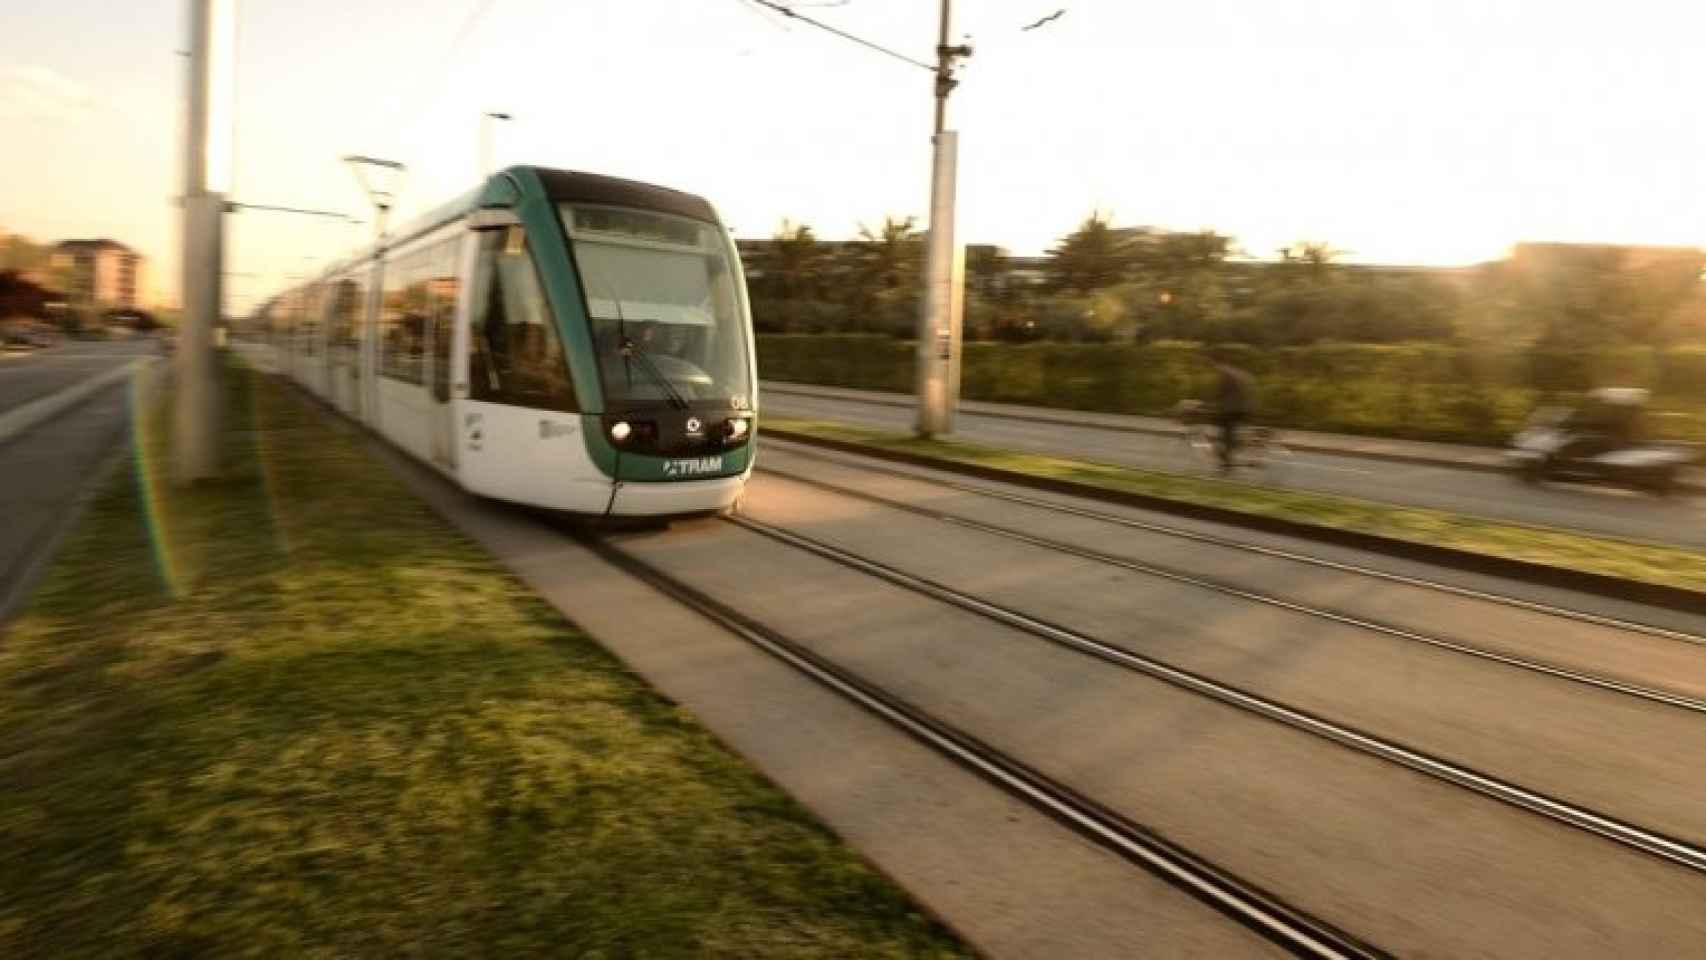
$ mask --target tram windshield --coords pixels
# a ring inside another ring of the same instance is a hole
[[[597,347],[607,405],[616,410],[662,405],[685,406],[706,402],[746,404],[752,393],[745,326],[727,240],[715,225],[662,213],[580,204],[563,204],[559,210],[573,245]]]

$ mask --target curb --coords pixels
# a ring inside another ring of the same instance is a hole
[[[1425,455],[1373,450],[1362,450],[1308,442],[1297,442],[1287,439],[1283,445],[1292,450],[1366,459],[1494,473],[1504,472],[1495,464]],[[962,415],[1021,421],[1149,436],[1178,437],[1180,432],[1176,429],[1125,424],[1102,423],[1064,416],[1017,411],[992,411],[969,409],[962,405],[958,411]],[[773,385],[763,388],[766,393],[798,396],[826,400],[846,399],[838,394],[820,392],[791,385],[784,387]],[[910,409],[914,404],[882,397],[861,397],[856,402],[868,404]]]
[[[1420,542],[1171,499],[1156,495],[1108,489],[1068,480],[1035,476],[1004,469],[943,459],[929,455],[877,448],[854,442],[817,437],[768,426],[762,433],[772,438],[1055,493],[1135,507],[1187,518],[1352,548],[1397,558],[1535,585],[1568,590],[1614,600],[1635,602],[1685,614],[1706,615],[1706,592]]]
[[[127,378],[155,362],[153,357],[139,357],[120,367],[92,377],[48,396],[39,398],[0,415],[0,445],[8,442],[26,433],[42,423],[80,403],[114,382]]]

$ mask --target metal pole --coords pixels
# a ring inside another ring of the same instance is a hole
[[[223,98],[229,90],[214,91],[214,84],[230,84],[230,76],[215,75],[216,65],[222,74],[230,63],[230,0],[190,0],[190,42],[183,211],[182,315],[176,361],[177,384],[172,445],[174,476],[180,484],[216,477],[219,471],[217,443],[217,373],[213,349],[214,328],[221,319],[224,197],[220,190],[210,189],[210,178],[222,187],[229,171],[218,166],[229,161],[227,149],[209,150],[213,138],[229,138],[229,100],[216,101],[225,108],[215,111],[216,95]]]
[[[956,59],[971,55],[970,46],[949,47],[951,0],[942,0],[934,91],[936,100],[933,133],[933,154],[930,221],[926,240],[925,285],[918,326],[916,388],[918,404],[916,431],[921,438],[952,431],[958,390],[958,363],[961,319],[955,287],[960,281],[957,271],[954,234],[957,161],[957,132],[945,130],[945,102],[958,81],[952,76]]]

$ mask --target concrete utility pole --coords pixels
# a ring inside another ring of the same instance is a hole
[[[958,396],[960,344],[962,332],[963,250],[954,239],[957,156],[957,132],[944,129],[947,98],[958,82],[953,75],[957,61],[973,54],[970,45],[949,46],[951,0],[942,0],[934,91],[936,100],[933,136],[934,152],[929,229],[926,240],[925,291],[918,327],[917,399],[918,405],[916,431],[921,438],[952,432]]]
[[[212,347],[215,326],[222,321],[223,221],[232,162],[235,17],[232,0],[189,0],[190,46],[186,129],[185,180],[183,198],[182,315],[176,364],[177,383],[172,454],[175,479],[182,484],[214,477],[219,473],[218,450],[217,370]]]

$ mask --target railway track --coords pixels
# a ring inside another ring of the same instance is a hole
[[[1122,815],[828,659],[799,642],[606,540],[592,537],[588,542],[601,556],[721,626],[1110,851],[1176,885],[1298,956],[1364,957],[1389,955],[1378,947],[1313,916]],[[737,515],[722,522],[1041,640],[1471,792],[1699,874],[1706,874],[1706,849],[1358,728],[1152,658],[785,528]]]
[[[784,445],[790,455],[851,469],[1090,520],[1190,542],[1199,543],[1467,599],[1479,601],[1696,646],[1706,646],[1706,635],[1480,590],[1371,567],[1108,512],[979,484],[884,466],[877,463],[831,455],[791,442],[770,440]],[[783,475],[771,467],[762,467],[763,472]]]
[[[1479,646],[1470,642],[1414,630],[1345,612],[1328,609],[1249,589],[1147,561],[1137,561],[949,512],[917,505],[784,470],[765,468],[764,473],[793,482],[921,517],[1040,547],[1051,551],[1340,624],[1502,665],[1648,701],[1706,716],[1706,700],[1680,693]],[[1068,509],[1075,515],[1090,513],[1096,518],[1122,522],[1124,518]],[[1002,492],[999,499],[1011,499]]]
[[[584,542],[601,557],[821,685],[879,717],[921,743],[1119,857],[1159,877],[1296,956],[1316,958],[1385,958],[1393,955],[1291,905],[1280,898],[1120,814],[840,666],[793,639],[600,537],[585,537]],[[786,543],[791,534],[741,519],[729,521]]]
[[[1335,721],[1061,626],[792,531],[738,516],[726,521],[752,532],[1029,635],[1362,753],[1363,753],[1706,875],[1706,849],[1597,811],[1503,779],[1342,722]]]

